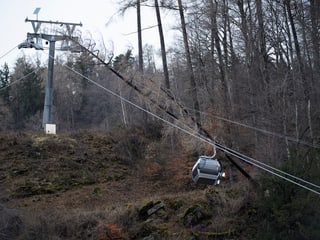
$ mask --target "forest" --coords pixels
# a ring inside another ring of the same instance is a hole
[[[207,131],[219,142],[272,166],[281,167],[316,184],[320,184],[319,174],[320,122],[320,45],[320,2],[315,0],[144,0],[120,0],[118,12],[123,13],[133,8],[137,13],[137,30],[138,46],[119,55],[115,56],[92,39],[85,39],[79,34],[80,43],[88,50],[79,53],[67,52],[61,57],[55,57],[54,68],[52,122],[57,125],[58,133],[88,129],[108,132],[115,128],[137,126],[146,128],[156,122],[163,126],[164,136],[170,141],[173,135],[185,135],[178,129],[185,128],[192,133],[198,131],[200,126]],[[25,56],[16,60],[15,66],[11,69],[6,64],[0,67],[0,131],[42,131],[42,116],[48,67],[43,63]],[[269,235],[259,239],[286,239],[281,235],[271,238],[282,227],[299,233],[295,239],[311,239],[319,234],[313,214],[320,211],[319,199],[314,199],[314,193],[303,194],[303,190],[283,187],[275,178],[265,185],[275,184],[280,189],[269,187],[280,194],[274,199],[274,205],[263,202],[265,221],[270,220]],[[147,7],[154,9],[158,24],[158,38],[161,44],[161,50],[144,43],[141,21],[145,21],[140,10]],[[307,215],[295,216],[296,222],[284,223],[284,214],[267,215],[270,209],[278,208],[282,211],[298,207],[299,201],[291,202],[295,197],[301,200],[301,206],[307,206],[308,214],[306,221],[311,224],[306,229],[299,219]],[[175,17],[177,37],[173,45],[167,46],[162,27],[162,15],[165,11]],[[198,139],[192,139],[190,147],[205,149],[205,144],[197,144]],[[162,63],[156,65],[156,58]]]

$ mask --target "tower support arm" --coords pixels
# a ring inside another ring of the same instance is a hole
[[[81,22],[79,23],[71,23],[65,22],[55,21],[39,20],[32,20],[27,18],[26,17],[25,22],[38,23],[54,24],[60,25],[61,26],[65,25],[68,26],[66,25],[73,26],[78,26],[82,27],[82,23]]]

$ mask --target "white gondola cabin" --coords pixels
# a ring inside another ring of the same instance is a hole
[[[204,156],[200,156],[196,163],[195,164],[192,169],[192,178],[195,183],[206,184],[210,184],[217,185],[220,183],[220,179],[224,177],[224,173],[222,172],[222,168],[220,162],[217,160]]]

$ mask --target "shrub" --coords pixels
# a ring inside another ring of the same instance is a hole
[[[297,239],[301,240],[306,239],[319,239],[320,235],[320,224],[319,219],[320,211],[319,196],[312,192],[310,192],[299,187],[282,179],[273,177],[264,177],[262,180],[263,191],[259,204],[258,213],[261,224],[259,224],[257,239],[288,239],[292,240]],[[316,151],[310,151],[303,157],[298,154],[292,156],[290,160],[284,164],[282,171],[283,170],[297,176],[303,176],[313,183],[318,179],[320,169],[316,165],[318,164],[320,154]]]

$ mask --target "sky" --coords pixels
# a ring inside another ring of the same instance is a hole
[[[0,68],[7,62],[10,68],[14,65],[15,61],[20,57],[24,55],[33,59],[39,56],[41,60],[48,54],[34,49],[18,49],[17,45],[23,42],[26,38],[28,32],[32,33],[33,29],[30,22],[25,22],[25,18],[36,20],[38,15],[33,14],[37,7],[41,8],[38,17],[39,20],[54,21],[78,23],[82,22],[83,26],[78,28],[85,37],[91,36],[99,45],[102,41],[109,51],[114,52],[115,56],[126,52],[127,49],[132,48],[134,56],[138,53],[136,27],[136,9],[129,10],[122,16],[118,14],[119,4],[119,0],[55,0],[0,0],[0,24],[1,28],[0,49]],[[172,40],[177,33],[172,29],[174,26],[174,20],[170,12],[161,12],[161,16],[163,20],[163,25],[167,48]],[[157,26],[143,31],[143,44],[148,44],[153,45],[156,50],[160,48]],[[141,11],[142,15],[142,28],[146,28],[157,25],[156,18],[154,9],[147,7],[142,7]]]

